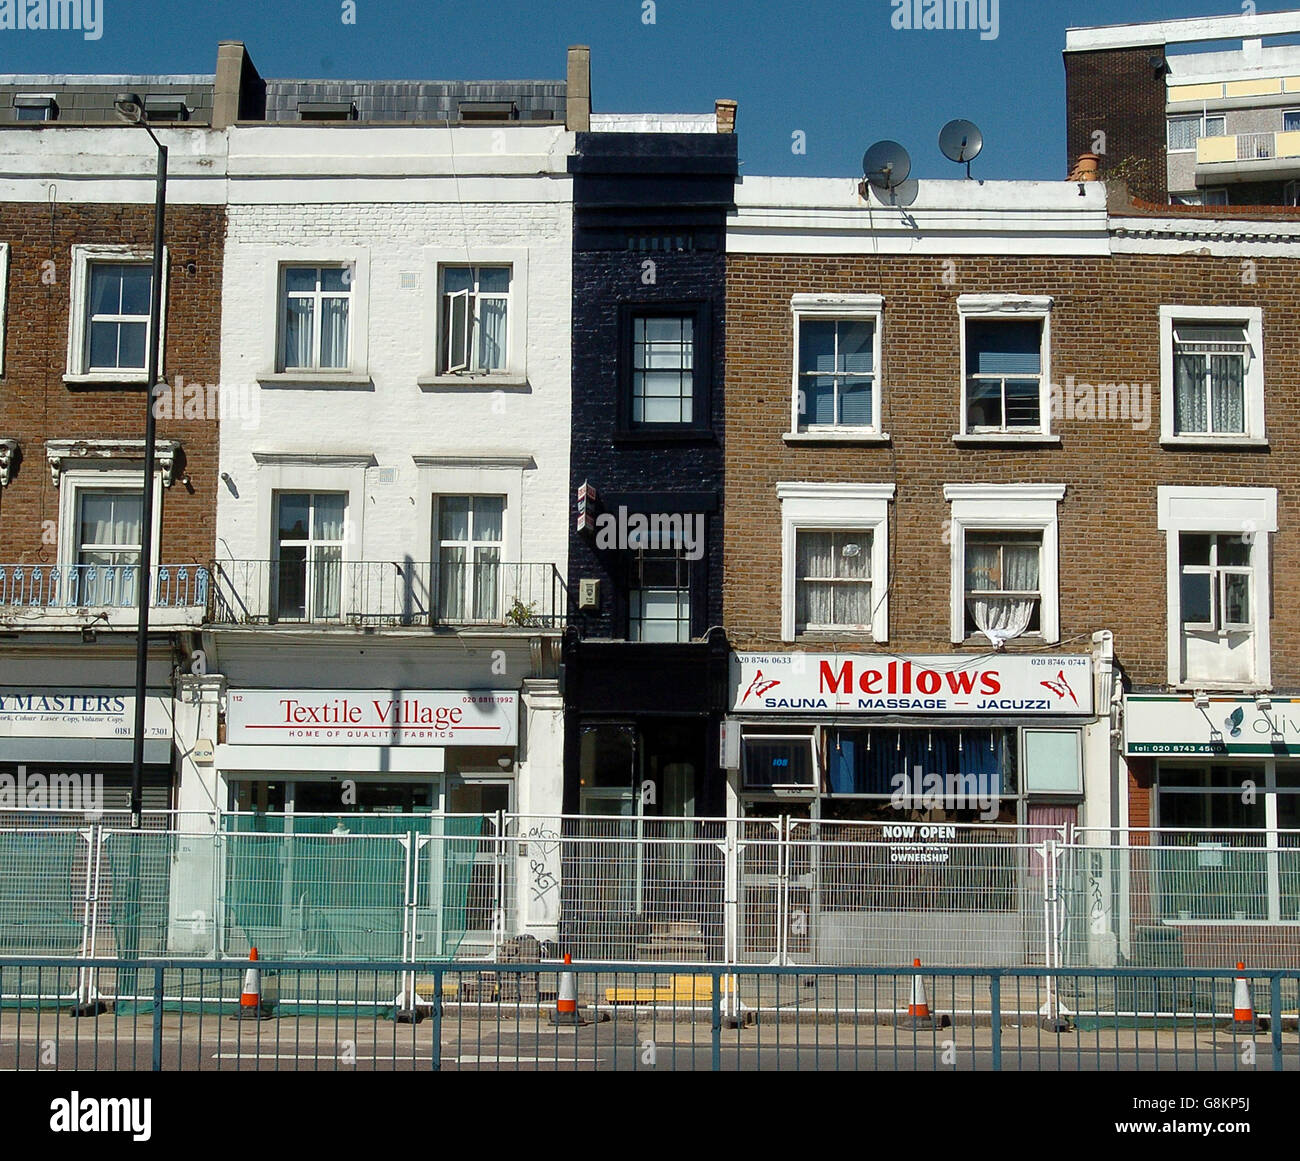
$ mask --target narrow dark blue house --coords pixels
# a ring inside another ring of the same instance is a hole
[[[725,227],[738,167],[733,105],[720,102],[717,133],[579,133],[570,166],[574,179],[572,486],[576,512],[571,532],[569,580],[575,614],[564,643],[566,709],[565,812],[650,817],[725,813],[725,778],[719,766],[719,726],[726,706],[728,646],[721,624],[724,418]]]

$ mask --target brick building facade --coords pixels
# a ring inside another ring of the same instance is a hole
[[[94,773],[103,777],[103,806],[124,809],[129,788],[146,395],[144,388],[153,237],[153,145],[141,130],[123,127],[56,127],[37,124],[6,127],[0,141],[5,197],[0,203],[0,242],[6,261],[3,379],[0,386],[0,627],[1,769],[8,773]],[[219,419],[226,401],[219,390],[222,259],[227,215],[211,196],[216,169],[207,156],[210,128],[168,131],[172,178],[166,222],[160,388],[154,404],[157,419],[145,781],[147,808],[171,807],[176,769],[192,746],[190,712],[176,696],[173,673],[189,660],[207,605],[209,568],[214,553]],[[33,152],[42,157],[42,177],[29,177]]]
[[[1099,185],[925,183],[906,213],[866,204],[841,183],[764,180],[742,183],[729,240],[724,621],[737,656],[732,709],[746,735],[732,785],[744,808],[815,811],[825,818],[899,818],[888,802],[897,759],[878,759],[882,744],[924,767],[945,731],[954,770],[982,736],[1002,767],[975,772],[985,794],[1002,778],[998,822],[1103,827],[1293,825],[1293,742],[1245,750],[1214,736],[1241,705],[1248,739],[1261,705],[1286,734],[1288,695],[1300,688],[1300,625],[1281,593],[1300,560],[1295,481],[1283,454],[1296,435],[1287,386],[1296,373],[1294,223],[1239,215],[1230,225],[1112,204]],[[1254,764],[1271,797],[1242,819],[1208,791],[1226,761]],[[1238,358],[1245,377],[1227,387],[1218,362],[1209,390],[1241,400],[1219,426],[1193,415],[1191,367]],[[1028,665],[1035,697],[973,704],[952,688],[962,672],[1000,668],[1004,689]],[[914,704],[845,694],[915,693],[883,675],[910,659],[945,696]],[[817,592],[863,593],[857,616],[813,617]],[[1208,573],[1216,573],[1212,632],[1187,610]],[[1028,605],[1027,624],[999,625],[989,609]],[[991,817],[965,803],[930,818],[969,822]],[[878,675],[845,690],[844,660]],[[1033,560],[1020,584],[986,582],[1014,573],[1013,559]],[[1002,410],[985,408],[985,384],[1002,389]],[[1009,392],[1033,385],[1028,412]],[[1202,565],[1197,554],[1212,539],[1217,556]]]

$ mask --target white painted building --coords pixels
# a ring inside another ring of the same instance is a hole
[[[180,808],[310,813],[417,810],[559,812],[562,783],[562,713],[556,674],[564,619],[570,407],[571,182],[565,167],[574,137],[558,124],[495,126],[280,125],[231,127],[221,355],[222,392],[241,413],[222,417],[214,621],[206,636],[205,696],[224,711],[212,760],[181,786]]]

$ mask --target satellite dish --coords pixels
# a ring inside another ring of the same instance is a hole
[[[950,160],[967,166],[967,177],[970,178],[970,164],[981,152],[983,143],[982,132],[974,123],[967,120],[957,119],[951,121],[944,126],[939,137],[939,146],[944,155]]]
[[[889,139],[874,144],[864,153],[863,164],[864,177],[875,188],[890,191],[901,185],[907,178],[910,172],[910,156],[902,145]]]

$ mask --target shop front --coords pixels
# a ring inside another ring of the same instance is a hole
[[[1300,949],[1300,744],[1300,697],[1131,694],[1125,698],[1125,751],[1130,777],[1129,821],[1135,841],[1151,846],[1151,879],[1145,902],[1148,915],[1167,924],[1197,927],[1283,925],[1294,950]],[[1257,930],[1250,935],[1252,944],[1261,937]]]
[[[844,821],[990,823],[1054,827],[1073,822],[1084,793],[1084,728],[1093,718],[1092,658],[1082,655],[952,655],[897,657],[883,654],[740,654],[733,656],[731,722],[734,737],[729,784],[734,805],[742,816],[786,815]]]
[[[227,809],[231,812],[282,815],[453,813],[488,814],[515,809],[515,785],[518,756],[520,695],[517,690],[258,689],[228,692],[224,744],[217,747],[217,765],[225,784]]]
[[[47,687],[0,686],[0,809],[43,812],[48,819],[75,821],[88,815],[126,826],[130,802],[135,704],[134,692],[125,688]],[[174,707],[171,691],[155,690],[146,695],[143,785],[145,811],[164,811],[173,807],[174,779],[173,771]]]

